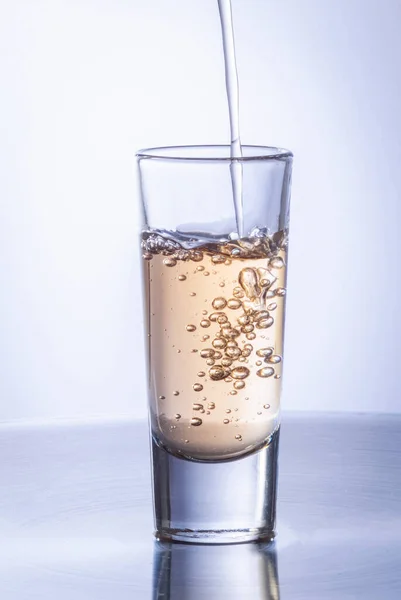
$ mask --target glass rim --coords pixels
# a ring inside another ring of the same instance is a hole
[[[171,161],[218,162],[228,163],[234,160],[240,162],[289,159],[293,157],[293,153],[289,150],[283,148],[271,146],[242,144],[241,147],[244,152],[244,156],[234,157],[231,156],[231,146],[228,144],[190,145],[169,146],[146,148],[138,151],[136,154],[136,159],[154,159]]]

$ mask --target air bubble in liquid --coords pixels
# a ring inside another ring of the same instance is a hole
[[[273,364],[277,364],[281,362],[282,359],[281,356],[277,355],[273,355],[268,358],[267,359],[268,362]]]
[[[227,356],[230,358],[235,359],[241,356],[241,350],[237,347],[227,347],[225,351],[226,356]]]
[[[248,340],[254,340],[256,338],[256,334],[252,332],[250,334],[249,332],[246,336]]]
[[[255,269],[251,268],[245,268],[240,271],[239,277],[239,282],[247,297],[252,301],[259,297],[261,292],[258,282],[258,275]]]
[[[261,366],[262,365],[262,361],[260,360],[259,360],[255,362],[256,366]]]
[[[186,276],[184,275],[179,275],[178,278],[179,281],[184,281],[186,280]]]
[[[260,320],[256,323],[256,327],[259,329],[266,329],[272,326],[274,322],[274,319],[271,317],[267,317],[269,318],[264,318]]]
[[[214,402],[210,402],[209,404],[208,402],[207,408],[210,410],[214,410],[215,408],[215,404]]]
[[[214,358],[210,358],[206,360],[206,364],[209,366],[213,366],[215,363],[215,362]]]
[[[246,385],[245,382],[240,380],[241,381],[236,381],[234,384],[234,388],[238,390],[241,389],[243,389],[245,386]]]
[[[203,319],[200,323],[201,327],[206,328],[208,328],[210,325],[211,324],[209,320],[207,319]]]
[[[208,341],[206,340],[210,339],[210,336],[209,335],[205,335],[201,338],[203,342],[204,341]]]
[[[222,366],[220,365],[214,365],[209,371],[209,375],[211,379],[217,381],[225,378],[229,373],[229,371]]]
[[[250,324],[247,324],[241,328],[241,331],[244,333],[250,333],[254,331],[254,325]]]
[[[208,271],[204,271],[203,274],[205,276],[209,276],[210,273]]]
[[[223,422],[225,424],[229,424],[230,420],[229,422],[229,419],[224,419]]]
[[[227,304],[228,308],[229,308],[233,310],[239,309],[242,305],[242,303],[240,300],[233,298],[229,300],[228,300]]]
[[[196,295],[196,293],[195,292],[191,292],[190,295],[191,297],[195,297]]]
[[[273,353],[274,349],[271,347],[267,347],[269,348],[262,348],[256,351],[256,354],[261,357],[270,357]]]
[[[245,357],[249,357],[252,352],[253,348],[252,345],[246,343],[242,351],[242,356]]]
[[[269,262],[269,266],[270,268],[279,269],[283,268],[285,264],[282,258],[280,257],[272,257]]]
[[[208,348],[206,349],[201,350],[200,355],[203,358],[212,358],[214,354],[214,349]]]
[[[222,324],[224,324],[228,322],[228,319],[226,315],[222,314],[217,318],[217,322],[221,325]]]
[[[159,397],[160,400],[164,400],[165,398],[165,396],[161,395]]]
[[[235,435],[235,439],[239,441],[242,441],[242,436],[240,434],[236,434],[238,435]]]
[[[275,295],[280,297],[284,297],[286,294],[286,289],[281,287],[275,290]]]
[[[225,314],[222,312],[213,312],[215,313],[211,313],[209,317],[209,320],[213,322],[216,322],[218,318]]]
[[[164,265],[168,267],[171,267],[176,266],[177,262],[176,259],[172,258],[165,258],[163,261]]]
[[[231,372],[231,374],[232,378],[241,380],[246,378],[248,377],[250,372],[248,368],[246,367],[240,366],[242,367],[235,367]]]
[[[191,425],[194,426],[198,426],[202,425],[202,419],[195,417],[193,417],[190,422]]]
[[[192,409],[195,411],[199,411],[203,410],[203,406],[202,405],[198,403],[194,403],[192,406]]]
[[[233,296],[237,298],[243,298],[245,294],[244,293],[242,289],[239,287],[235,287],[233,291]]]
[[[250,320],[249,316],[245,314],[238,318],[238,324],[242,326],[245,326],[249,324]]]
[[[273,302],[274,303],[270,303],[267,307],[268,310],[270,311],[274,311],[277,307],[277,303]]]
[[[219,298],[215,298],[212,303],[213,308],[217,310],[220,310],[226,307],[227,303],[227,301],[222,297],[217,297]]]
[[[230,391],[230,395],[237,395],[237,391],[235,389]]]
[[[150,253],[145,252],[142,256],[143,258],[143,259],[147,260],[151,260],[153,257],[154,256]]]
[[[199,371],[197,374],[198,377],[205,377],[206,373],[203,371]]]
[[[271,377],[274,373],[274,369],[271,367],[264,367],[256,372],[259,377],[266,378]]]
[[[175,396],[178,396],[180,392],[177,390],[173,392],[174,397]]]
[[[263,408],[265,409],[269,409],[270,408],[270,404],[266,404],[262,406],[264,407]]]
[[[195,383],[193,386],[194,391],[199,392],[203,390],[203,385],[199,383]]]
[[[220,350],[225,348],[227,344],[226,340],[223,338],[216,338],[218,339],[214,339],[212,343],[213,347]]]
[[[227,367],[231,365],[233,361],[229,358],[227,357],[223,357],[221,361],[222,365]]]
[[[175,419],[178,420],[181,418],[181,414],[177,413],[176,415],[175,413]]]
[[[240,331],[234,328],[229,328],[231,329],[225,329],[224,332],[224,336],[227,338],[235,338],[240,336]]]
[[[196,270],[199,272],[204,271],[204,267],[205,268],[203,265],[199,265],[201,266],[198,266]]]
[[[267,310],[260,310],[255,313],[254,318],[255,321],[260,321],[261,319],[265,319],[269,317],[269,314]]]
[[[192,261],[199,262],[203,259],[203,254],[201,251],[197,250],[193,250],[190,257]]]
[[[213,358],[216,360],[221,359],[222,357],[222,353],[219,351],[215,351]]]

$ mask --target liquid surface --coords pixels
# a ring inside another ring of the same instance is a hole
[[[148,335],[150,403],[153,433],[171,452],[200,460],[221,460],[247,453],[263,445],[277,427],[281,386],[287,252],[287,237],[284,231],[269,237],[260,232],[258,237],[222,242],[211,242],[186,248],[175,239],[159,232],[144,232],[142,240]]]
[[[218,0],[222,35],[224,58],[226,87],[229,113],[231,141],[231,157],[242,157],[242,151],[240,134],[239,111],[239,85],[236,61],[234,32],[232,14],[231,0]],[[232,160],[230,167],[230,171],[232,183],[234,205],[238,235],[241,239],[244,231],[243,216],[243,167],[240,161]]]

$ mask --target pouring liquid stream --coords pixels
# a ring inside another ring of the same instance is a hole
[[[243,206],[243,169],[241,160],[237,160],[242,157],[242,151],[240,135],[239,118],[239,87],[235,51],[234,32],[232,15],[231,0],[217,0],[219,9],[222,34],[224,56],[226,87],[229,113],[231,140],[231,162],[230,167],[237,231],[239,238],[244,237]]]

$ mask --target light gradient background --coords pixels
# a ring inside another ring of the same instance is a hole
[[[0,0],[0,420],[145,416],[146,410],[139,266],[137,242],[138,218],[133,156],[137,148],[151,145],[226,142],[229,137],[217,2],[208,0]],[[284,392],[283,405],[289,410],[400,411],[399,389],[401,336],[399,259],[400,253],[401,129],[400,102],[401,76],[400,0],[233,0],[241,92],[241,124],[243,142],[281,145],[295,152]]]

